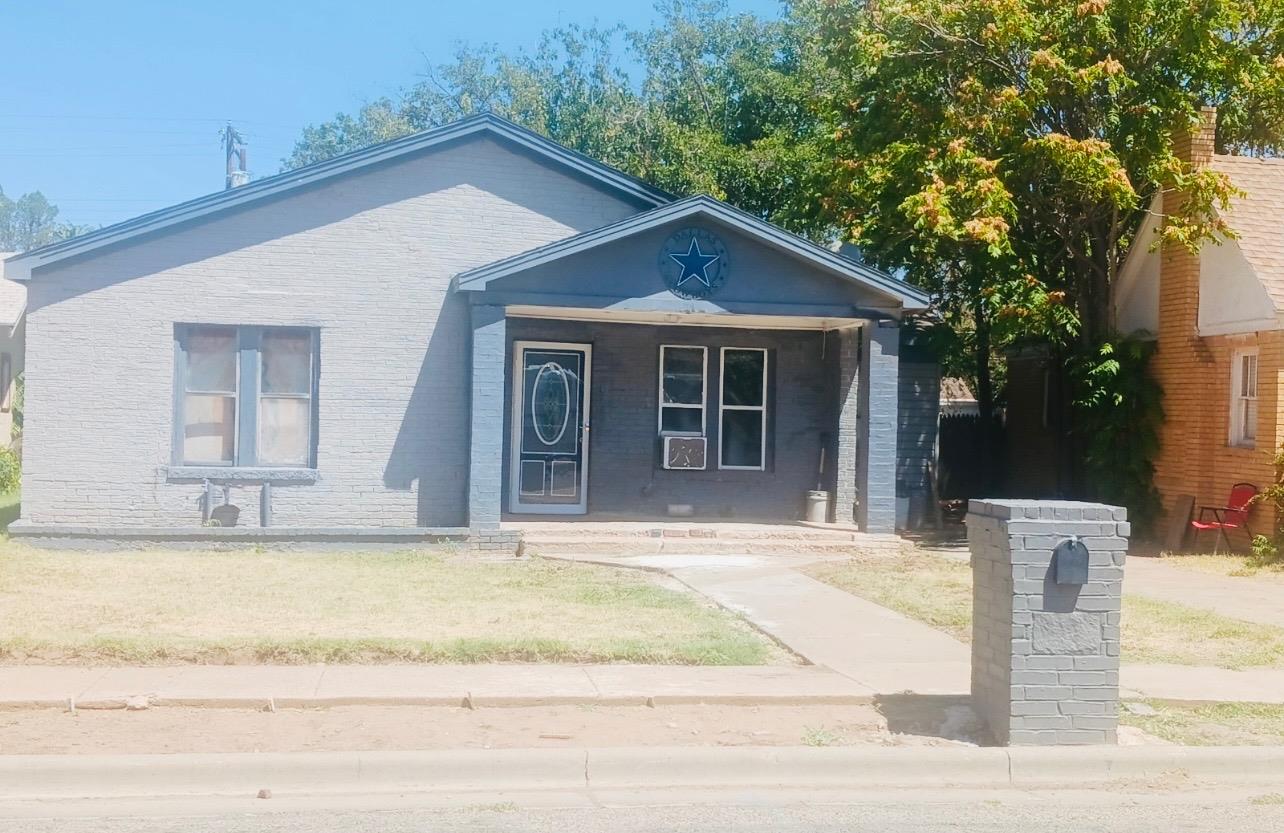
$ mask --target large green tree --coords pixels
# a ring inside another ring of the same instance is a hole
[[[58,220],[59,209],[49,202],[40,191],[25,193],[16,200],[9,199],[0,188],[0,251],[23,251],[75,235],[85,229]]]
[[[666,0],[657,7],[661,19],[648,30],[566,27],[546,32],[534,53],[504,54],[490,47],[461,49],[453,62],[432,68],[427,77],[395,98],[372,102],[356,113],[307,128],[285,165],[289,169],[369,144],[481,112],[493,112],[680,195],[708,193],[795,230],[823,238],[829,230],[824,219],[807,205],[812,169],[817,163],[815,133],[820,124],[812,111],[802,65],[801,34],[792,19],[764,20],[748,14],[729,14],[724,0]],[[630,78],[627,67],[637,67],[640,78]]]
[[[1111,340],[1110,290],[1152,197],[1168,189],[1184,189],[1191,197],[1164,222],[1165,237],[1193,248],[1225,230],[1213,209],[1231,197],[1231,185],[1217,173],[1193,170],[1175,154],[1175,137],[1197,123],[1202,105],[1218,105],[1222,114],[1217,142],[1223,150],[1278,151],[1284,122],[1284,41],[1280,0],[799,0],[796,10],[809,33],[820,113],[826,121],[825,152],[833,161],[832,174],[818,181],[818,209],[880,264],[906,270],[910,278],[932,290],[960,353],[970,358],[984,408],[993,401],[989,379],[995,346],[1025,339],[1049,343],[1071,354],[1096,357]],[[1065,368],[1101,367],[1068,359]],[[1117,356],[1104,359],[1108,371],[1118,362]],[[1086,371],[1079,382],[1101,378]]]

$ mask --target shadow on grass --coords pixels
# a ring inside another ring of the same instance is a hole
[[[874,706],[887,722],[889,731],[893,733],[936,738],[984,745],[988,742],[980,720],[972,709],[970,695],[930,695],[903,693],[877,695],[874,699]]]
[[[7,531],[8,527],[11,523],[19,518],[21,505],[20,498],[20,494],[16,493],[10,495],[0,496],[0,532]]]

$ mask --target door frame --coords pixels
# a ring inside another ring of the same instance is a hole
[[[589,459],[592,345],[585,343],[515,340],[512,344],[512,405],[510,417],[512,422],[509,459],[509,500],[508,511],[515,514],[587,514]],[[552,504],[522,504],[520,490],[520,464],[523,427],[524,391],[523,355],[526,349],[572,350],[582,352],[584,356],[584,370],[581,382],[583,404],[580,410],[580,453],[579,498],[578,503]]]

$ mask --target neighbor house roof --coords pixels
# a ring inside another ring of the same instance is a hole
[[[33,269],[175,225],[301,188],[369,166],[383,163],[470,136],[487,135],[502,139],[645,204],[660,205],[671,201],[671,195],[634,177],[563,146],[547,138],[494,115],[483,114],[362,149],[230,189],[211,194],[88,233],[12,256],[4,263],[4,276],[17,280],[29,280]]]
[[[1284,310],[1284,160],[1222,155],[1214,155],[1211,168],[1227,175],[1233,185],[1247,195],[1233,198],[1229,210],[1224,213],[1224,219],[1238,235],[1238,246],[1272,299],[1277,310]]]
[[[464,291],[484,290],[491,281],[548,263],[675,221],[702,215],[716,220],[740,231],[766,245],[836,276],[872,289],[899,302],[907,312],[927,308],[929,298],[925,292],[884,272],[838,254],[711,197],[702,195],[679,200],[605,226],[562,239],[523,253],[459,274],[456,279],[457,288]]]

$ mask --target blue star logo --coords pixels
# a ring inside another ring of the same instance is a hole
[[[688,250],[685,254],[669,254],[668,256],[681,267],[681,274],[674,285],[679,287],[692,279],[696,279],[706,287],[713,287],[706,271],[714,262],[720,259],[720,255],[706,255],[702,252],[696,239],[692,238]]]

